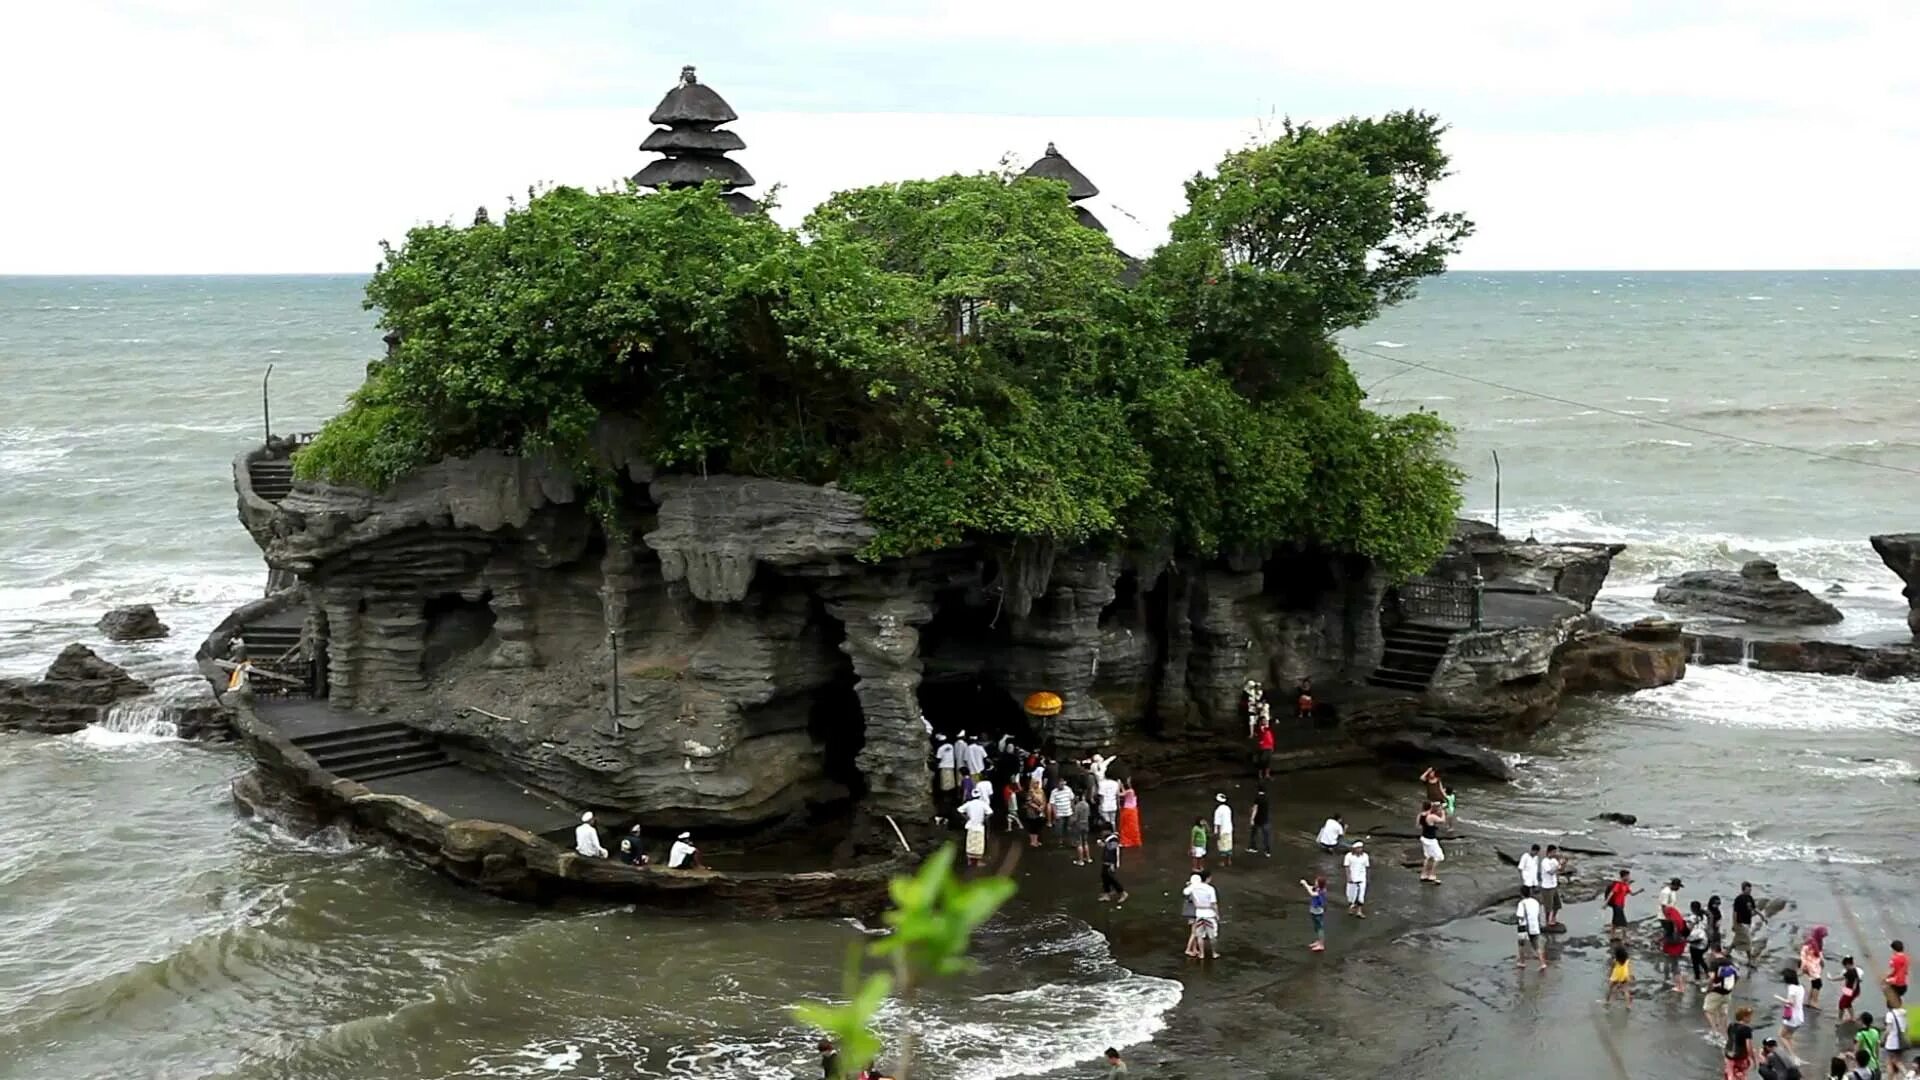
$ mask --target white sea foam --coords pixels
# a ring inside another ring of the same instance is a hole
[[[974,1001],[991,1005],[997,1017],[990,1023],[967,1020],[938,1008],[928,1011],[920,1034],[927,1053],[943,1063],[943,1072],[957,1080],[997,1080],[1004,1077],[1038,1074],[1097,1059],[1106,1047],[1124,1048],[1146,1042],[1165,1027],[1165,1016],[1182,998],[1182,984],[1172,980],[1130,974],[1125,977],[1092,985],[1050,984],[1010,993],[981,995]]]
[[[1406,347],[1405,343],[1396,342],[1385,340],[1372,342],[1373,346],[1389,349],[1397,349]]]
[[[1762,730],[1879,730],[1920,734],[1920,682],[1905,680],[1886,681],[1848,680],[1842,686],[1830,676],[1763,671],[1726,665],[1691,666],[1684,679],[1671,685],[1638,693],[1625,700],[1628,707],[1649,715],[1708,726]]]

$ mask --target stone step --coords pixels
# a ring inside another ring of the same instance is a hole
[[[330,768],[386,756],[438,748],[431,740],[413,733],[364,736],[357,740],[333,743],[318,747],[302,748],[318,762]]]
[[[1437,661],[1446,654],[1447,649],[1444,645],[1420,640],[1398,639],[1388,638],[1385,642],[1385,653],[1400,653],[1430,658]]]
[[[1425,691],[1430,683],[1428,676],[1393,669],[1384,668],[1376,670],[1367,680],[1372,685],[1416,691]]]
[[[1445,646],[1455,635],[1455,631],[1442,628],[1402,624],[1385,632],[1384,637],[1390,641],[1395,639],[1413,641],[1433,642]]]
[[[317,748],[349,742],[369,736],[378,736],[395,733],[412,733],[413,729],[394,721],[381,721],[372,723],[334,729],[295,737],[291,739],[293,743],[310,753]]]
[[[1423,653],[1412,653],[1389,647],[1377,666],[1431,674],[1438,667],[1442,658],[1439,654]]]
[[[324,752],[312,754],[316,762],[324,768],[339,775],[357,778],[360,773],[428,756],[445,760],[445,754],[433,743],[409,741],[365,748],[349,752]]]
[[[443,754],[435,751],[414,755],[405,759],[397,759],[376,767],[358,767],[350,774],[340,774],[359,783],[451,766],[452,762]]]

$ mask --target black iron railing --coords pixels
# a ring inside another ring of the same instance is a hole
[[[1463,581],[1417,578],[1401,584],[1395,591],[1400,614],[1407,620],[1479,627],[1482,621],[1483,589],[1477,581]]]

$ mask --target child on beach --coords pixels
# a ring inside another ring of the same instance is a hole
[[[1632,1000],[1631,983],[1631,969],[1629,952],[1624,945],[1616,945],[1612,951],[1606,994],[1602,1001],[1603,1006],[1609,1004],[1617,994],[1623,996],[1626,1007],[1630,1009]]]
[[[1842,957],[1841,987],[1837,1010],[1842,1017],[1850,1015],[1850,1006],[1858,999],[1862,986],[1862,978],[1854,957],[1849,955]]]
[[[1190,837],[1190,852],[1192,860],[1192,870],[1196,873],[1204,868],[1204,859],[1207,851],[1208,835],[1206,818],[1196,818]]]
[[[1299,882],[1309,895],[1309,910],[1315,933],[1315,940],[1309,947],[1310,951],[1321,952],[1325,950],[1325,918],[1327,889],[1325,877],[1317,877],[1310,885],[1304,878]]]

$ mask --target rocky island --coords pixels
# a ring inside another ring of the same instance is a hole
[[[1058,752],[1241,752],[1244,683],[1315,686],[1320,706],[1290,734],[1293,767],[1525,730],[1548,720],[1567,690],[1626,690],[1680,678],[1686,658],[1677,627],[1612,629],[1589,614],[1617,546],[1514,543],[1482,523],[1455,523],[1458,479],[1438,417],[1372,413],[1331,339],[1439,270],[1468,224],[1425,201],[1445,165],[1433,118],[1411,113],[1289,131],[1195,180],[1171,241],[1143,262],[1118,253],[1080,201],[1097,190],[1053,146],[1026,175],[957,176],[839,193],[788,232],[744,196],[733,110],[688,69],[655,111],[643,191],[548,190],[496,220],[415,229],[368,285],[390,346],[345,410],[314,437],[272,438],[233,463],[241,519],[270,566],[272,590],[225,621],[199,652],[259,767],[234,790],[255,809],[364,827],[467,883],[530,900],[570,893],[761,914],[870,913],[889,873],[934,840],[929,733],[999,731]],[[653,841],[691,830],[737,871],[643,869],[573,852],[567,839],[580,813]],[[1246,199],[1285,206],[1304,160],[1352,227],[1248,238],[1287,214],[1241,219]],[[1021,705],[1043,691],[1060,705],[1037,717]]]

